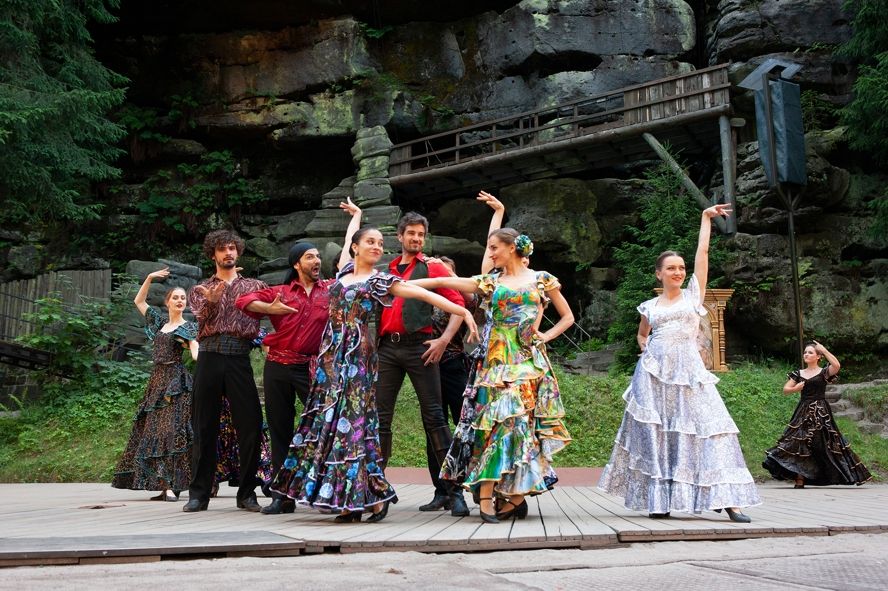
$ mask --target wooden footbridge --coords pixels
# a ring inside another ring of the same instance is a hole
[[[476,190],[606,168],[660,155],[659,144],[666,143],[683,154],[714,153],[717,146],[721,148],[726,201],[734,201],[735,150],[730,127],[730,85],[727,64],[723,64],[496,120],[488,121],[396,145],[392,149],[389,170],[390,182],[399,195],[408,199],[465,195]]]

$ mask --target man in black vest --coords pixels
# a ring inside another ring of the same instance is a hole
[[[435,499],[448,498],[452,516],[464,516],[469,514],[461,488],[438,478],[441,464],[449,448],[452,435],[443,411],[439,368],[438,364],[449,342],[457,332],[462,320],[460,316],[452,316],[443,334],[435,339],[433,333],[432,306],[415,299],[395,298],[392,306],[383,310],[379,328],[379,365],[376,395],[379,418],[379,433],[383,456],[388,460],[391,456],[392,440],[391,426],[397,397],[405,375],[409,376],[418,397],[424,429],[434,451],[435,465],[429,463],[429,469],[435,488]],[[428,227],[428,220],[418,213],[408,212],[398,222],[397,237],[402,247],[402,254],[390,263],[388,272],[405,279],[450,276],[447,268],[441,263],[427,263],[422,252]],[[464,300],[458,291],[447,289],[434,290],[452,302],[464,306]],[[433,510],[447,507],[433,500]]]

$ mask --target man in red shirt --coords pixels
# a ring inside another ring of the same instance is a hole
[[[318,249],[312,243],[300,242],[291,247],[288,257],[290,268],[282,284],[244,295],[237,299],[236,306],[252,317],[257,318],[268,315],[275,330],[264,339],[263,345],[268,347],[263,377],[266,415],[270,433],[273,471],[277,473],[286,458],[293,435],[296,414],[295,399],[297,395],[304,408],[310,388],[313,364],[318,354],[323,332],[329,317],[329,287],[335,279],[320,279],[321,260]],[[293,513],[295,506],[294,501],[275,491],[272,503],[261,510],[263,514]]]
[[[460,488],[452,483],[438,480],[437,475],[450,445],[452,434],[443,411],[439,364],[448,344],[457,332],[463,318],[453,315],[439,338],[433,336],[432,306],[418,300],[395,297],[391,307],[383,309],[379,326],[378,371],[376,398],[379,417],[379,434],[382,454],[387,460],[391,457],[392,439],[391,427],[397,397],[405,375],[409,376],[418,397],[424,429],[434,451],[435,465],[430,464],[429,468],[437,494],[449,497],[452,516],[462,516],[470,514]],[[405,279],[451,276],[447,268],[441,263],[427,262],[422,252],[428,227],[428,220],[418,213],[408,212],[398,222],[397,237],[402,247],[401,255],[389,264],[389,273]],[[465,306],[461,293],[451,289],[434,290],[452,302]]]

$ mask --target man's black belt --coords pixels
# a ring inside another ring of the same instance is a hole
[[[411,333],[394,333],[385,333],[380,339],[395,344],[409,344],[422,343],[435,337],[430,333],[415,332]]]

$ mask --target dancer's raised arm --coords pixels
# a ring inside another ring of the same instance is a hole
[[[828,372],[830,376],[834,376],[839,372],[841,365],[838,359],[824,346],[817,341],[813,341],[816,352],[824,356],[829,364]]]
[[[147,300],[147,296],[153,279],[163,279],[170,275],[169,267],[164,267],[165,268],[148,274],[142,284],[133,301],[142,316],[146,315],[148,307]]]
[[[705,290],[708,279],[708,256],[709,252],[712,218],[719,216],[727,217],[731,213],[730,204],[717,204],[706,209],[702,212],[700,229],[697,248],[694,265],[694,274],[698,282],[700,290],[700,303],[703,303],[705,295]]]
[[[477,197],[478,200],[486,204],[493,209],[493,214],[489,226],[487,235],[485,238],[485,243],[490,234],[502,227],[505,211],[505,207],[503,203],[499,201],[496,197],[484,191],[480,191]],[[490,272],[493,267],[493,262],[485,255],[482,260],[481,273],[486,274]]]
[[[351,259],[350,247],[352,236],[360,227],[362,215],[362,210],[350,200],[349,196],[346,202],[341,202],[338,206],[352,216],[346,231],[343,248],[341,252],[338,267],[340,269],[344,267]]]

